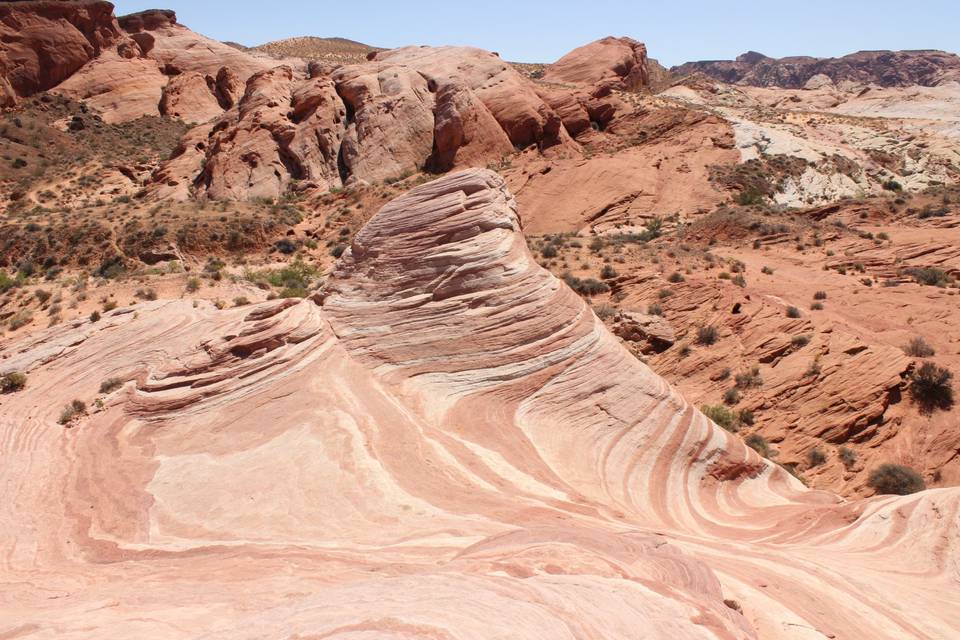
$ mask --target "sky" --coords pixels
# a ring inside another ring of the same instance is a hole
[[[552,62],[575,47],[608,35],[630,36],[647,44],[649,55],[667,66],[694,60],[729,59],[751,49],[777,58],[790,55],[837,56],[863,49],[940,49],[960,53],[960,0],[813,0],[786,2],[779,0],[746,1],[686,0],[635,1],[585,0],[478,0],[471,2],[417,0],[389,1],[350,0],[303,2],[288,0],[113,0],[118,15],[158,7],[176,10],[179,23],[214,39],[235,41],[250,46],[293,36],[343,37],[386,48],[415,44],[438,45],[471,45],[500,53],[507,60],[523,62]]]

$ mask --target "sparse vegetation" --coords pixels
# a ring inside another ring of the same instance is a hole
[[[793,306],[788,306],[786,310],[786,317],[793,319],[797,319],[801,317],[801,312],[797,307]]]
[[[912,339],[903,348],[904,353],[912,357],[923,358],[931,357],[935,355],[935,349],[926,342],[922,337],[919,336]]]
[[[728,408],[721,405],[712,406],[710,405],[704,405],[700,411],[718,425],[728,431],[736,432],[739,428],[736,414]]]
[[[758,434],[752,434],[745,439],[745,444],[756,451],[757,453],[766,458],[770,458],[772,453],[769,443],[764,437]]]
[[[925,489],[925,483],[921,475],[914,470],[906,466],[888,463],[880,466],[870,473],[867,484],[879,494],[908,495]]]
[[[65,426],[70,424],[86,412],[86,405],[82,400],[74,399],[71,403],[65,406],[62,411],[58,420],[58,423]]]
[[[714,344],[718,340],[719,333],[716,327],[712,325],[706,325],[698,328],[696,336],[698,344],[709,346]]]
[[[733,406],[740,402],[741,398],[739,391],[735,388],[731,388],[726,391],[723,395],[723,400],[725,404]]]
[[[954,398],[952,384],[952,372],[931,362],[925,362],[911,374],[911,383],[909,389],[914,399],[923,410],[928,412],[936,409],[949,410],[954,405]]]
[[[119,378],[113,377],[102,381],[99,389],[99,393],[104,394],[108,394],[120,388],[123,384],[123,380]]]
[[[839,457],[841,461],[847,469],[851,468],[857,461],[857,455],[855,451],[845,446],[841,446],[838,451]]]
[[[750,371],[741,373],[735,376],[735,384],[737,389],[744,390],[760,387],[763,385],[763,380],[758,367],[753,367]]]
[[[820,448],[816,447],[808,452],[807,457],[808,466],[812,468],[825,464],[827,460],[826,454]]]
[[[685,278],[680,272],[672,272],[668,278],[669,282],[674,284],[684,282]]]
[[[11,372],[0,377],[0,393],[7,394],[22,390],[26,386],[27,380],[27,376],[21,372]]]

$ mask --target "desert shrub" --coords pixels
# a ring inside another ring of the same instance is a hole
[[[86,406],[84,402],[80,400],[74,399],[72,402],[64,407],[58,420],[58,424],[65,425],[69,424],[82,414],[86,412]]]
[[[102,381],[99,389],[99,393],[104,394],[108,394],[120,388],[123,384],[123,380],[119,378],[113,377]]]
[[[701,407],[701,412],[709,418],[719,426],[729,431],[735,432],[738,427],[738,423],[737,418],[733,411],[721,405],[712,406],[710,405],[705,405]]]
[[[945,368],[937,366],[931,362],[925,362],[911,374],[910,392],[917,403],[925,410],[941,409],[948,410],[953,406],[954,401],[952,385],[952,372]]]
[[[658,295],[659,299],[663,300],[672,296],[675,293],[671,289],[667,288],[663,288],[658,291]]]
[[[11,330],[16,330],[30,323],[33,318],[32,313],[26,310],[22,310],[11,317],[8,321],[8,325]]]
[[[12,393],[21,390],[26,386],[27,376],[20,372],[10,372],[1,377],[0,378],[0,393]]]
[[[591,251],[595,253],[599,253],[605,247],[605,243],[604,239],[598,236],[594,236],[591,241],[589,247]]]
[[[827,461],[827,455],[819,448],[814,448],[807,453],[807,462],[810,467],[814,467],[822,465]]]
[[[144,300],[151,301],[156,300],[158,296],[156,291],[152,288],[139,288],[135,293],[135,297]]]
[[[45,304],[53,296],[50,292],[42,289],[38,289],[34,291],[34,296],[41,305]]]
[[[755,418],[754,413],[748,409],[744,409],[739,412],[738,417],[739,421],[743,424],[748,426],[752,426],[755,422]]]
[[[647,306],[647,312],[649,315],[662,316],[663,314],[663,310],[661,305],[657,303],[653,303]]]
[[[716,327],[712,325],[706,325],[698,328],[697,333],[697,343],[704,345],[712,345],[718,340],[718,331]]]
[[[771,457],[771,450],[768,441],[762,436],[758,434],[753,434],[745,439],[745,444],[756,451],[760,455],[767,458]]]
[[[723,399],[724,403],[728,405],[735,405],[739,402],[741,398],[740,394],[736,388],[732,388],[724,392]]]
[[[894,192],[901,192],[903,188],[901,184],[895,180],[890,179],[885,181],[884,181],[882,186],[886,190]]]
[[[292,254],[296,252],[297,248],[296,244],[288,238],[283,238],[275,242],[275,248],[280,252],[284,254],[288,255]]]
[[[921,475],[907,466],[886,463],[880,466],[870,473],[867,484],[877,492],[881,494],[908,495],[925,489],[925,483]]]
[[[117,308],[117,302],[112,300],[111,300],[104,303],[102,308],[104,312],[109,312]]]
[[[249,299],[244,296],[238,296],[233,299],[234,306],[238,307],[243,306],[250,304]]]
[[[91,322],[98,322],[101,318],[101,314],[97,311],[95,310],[90,314],[89,318]]]
[[[918,218],[922,219],[926,219],[934,217],[943,217],[949,214],[949,207],[935,207],[932,205],[927,205],[918,213]]]
[[[761,191],[754,187],[748,187],[739,193],[736,197],[736,203],[742,206],[749,206],[761,204],[764,202],[764,196]]]
[[[827,299],[828,296],[826,292],[821,290],[822,291],[819,291],[815,292],[813,298],[816,300],[823,300]]]
[[[928,286],[946,287],[952,280],[945,271],[937,268],[927,267],[929,268],[914,268],[906,269],[904,272],[913,277],[916,282]]]
[[[6,272],[0,271],[0,293],[4,293],[20,284],[20,281],[14,278],[10,277]]]
[[[824,309],[824,305],[820,302],[815,302],[810,305],[810,309],[816,311],[822,310]]]
[[[550,243],[546,245],[541,249],[541,253],[542,257],[548,259],[557,257],[558,253],[558,250],[555,244]]]
[[[335,258],[340,258],[343,254],[347,248],[345,244],[337,244],[330,250],[330,255]]]
[[[845,446],[841,446],[838,452],[840,459],[846,468],[850,468],[855,463],[857,459],[857,455],[855,451]]]
[[[789,318],[796,319],[801,317],[801,312],[797,307],[793,306],[788,306],[786,312],[786,316]]]
[[[739,274],[732,279],[732,283],[738,287],[745,288],[747,283],[743,275]]]
[[[884,241],[889,240],[890,238],[889,234],[885,232],[881,232],[877,234],[877,239]]]
[[[810,341],[810,337],[806,335],[800,335],[794,336],[791,340],[791,344],[796,348],[802,348],[808,345]]]
[[[729,379],[731,377],[732,373],[731,369],[728,367],[722,370],[718,375],[716,379],[720,381]]]
[[[680,273],[675,271],[676,272],[671,273],[669,277],[668,276],[668,281],[675,284],[683,282],[685,280],[684,276]]]
[[[728,272],[724,271],[717,275],[719,279],[728,280],[732,279],[731,278],[731,274]]]
[[[903,351],[909,356],[921,358],[931,357],[935,355],[935,351],[933,347],[928,344],[923,338],[918,336],[910,340],[908,344],[903,347]]]
[[[774,271],[773,269],[767,266],[763,266],[761,270],[762,273],[768,275],[773,275]]]
[[[735,384],[737,389],[748,389],[762,386],[763,381],[758,367],[753,367],[749,372],[745,372],[735,375]]]
[[[610,279],[618,277],[618,272],[610,265],[605,265],[601,271],[601,278],[606,279]]]
[[[196,293],[200,288],[201,284],[199,279],[195,277],[188,278],[186,285],[186,291],[190,293]]]
[[[594,311],[598,318],[605,320],[609,318],[614,316],[617,312],[616,308],[609,304],[604,303],[594,308]]]

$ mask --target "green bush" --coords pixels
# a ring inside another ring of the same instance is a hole
[[[801,312],[797,307],[793,306],[788,306],[786,312],[786,316],[792,319],[796,319],[801,317]]]
[[[826,292],[821,290],[822,291],[819,291],[815,292],[814,296],[813,296],[815,300],[823,300],[827,299],[828,296]]]
[[[881,494],[908,495],[925,489],[925,483],[921,475],[907,466],[892,464],[883,464],[870,473],[867,484],[877,492]]]
[[[647,311],[648,315],[661,316],[663,315],[663,310],[661,305],[657,303],[653,303],[647,306]]]
[[[0,393],[12,393],[21,390],[26,386],[27,376],[20,372],[10,372],[0,378]]]
[[[558,254],[558,250],[556,246],[552,243],[544,246],[541,252],[542,257],[548,259],[555,258]]]
[[[601,278],[606,279],[610,279],[615,278],[619,275],[617,271],[610,265],[605,265],[601,271]]]
[[[685,278],[681,273],[677,272],[672,272],[668,278],[668,281],[675,284],[677,283],[684,282]]]
[[[701,406],[701,412],[718,425],[728,431],[735,432],[738,430],[738,422],[736,414],[726,407],[719,405],[714,406],[708,405]]]

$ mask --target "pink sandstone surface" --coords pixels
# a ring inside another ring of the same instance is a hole
[[[0,507],[0,637],[6,638],[637,638],[949,638],[960,625],[957,571],[959,489],[848,502],[830,493],[813,491],[712,423],[622,346],[578,296],[536,263],[526,246],[515,201],[495,172],[471,169],[420,186],[387,205],[359,232],[322,289],[309,298],[225,310],[178,301],[144,303],[31,335],[0,350],[0,372],[26,371],[30,388],[0,399],[0,477],[6,496]],[[75,398],[87,400],[90,411],[68,429],[56,423],[61,407]],[[97,396],[102,379],[124,379],[121,389]]]

